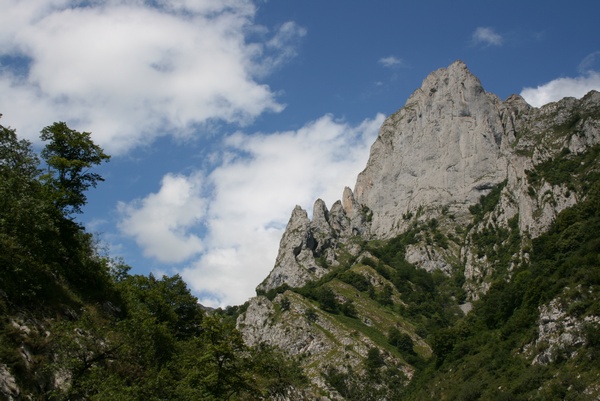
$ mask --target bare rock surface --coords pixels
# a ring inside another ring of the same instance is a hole
[[[477,78],[469,72],[464,63],[458,61],[446,68],[440,69],[430,74],[408,100],[403,108],[386,120],[371,150],[370,158],[364,171],[358,177],[354,192],[358,202],[365,205],[373,212],[371,230],[377,238],[386,238],[396,235],[404,229],[402,215],[423,207],[429,208],[455,202],[467,206],[475,202],[492,187],[503,181],[506,175],[507,161],[501,150],[506,137],[502,119],[503,104],[496,96],[486,92]]]

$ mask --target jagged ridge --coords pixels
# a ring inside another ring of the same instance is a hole
[[[294,210],[282,239],[274,269],[256,291],[260,294],[276,294],[279,288],[298,288],[339,271],[354,271],[383,288],[385,280],[379,271],[366,272],[360,260],[373,257],[366,250],[374,243],[401,235],[411,237],[402,243],[402,254],[407,262],[431,272],[440,271],[449,277],[460,277],[465,296],[455,302],[466,302],[461,309],[470,311],[470,302],[487,292],[494,280],[510,280],[512,272],[528,262],[532,240],[546,231],[559,213],[586,198],[585,186],[558,179],[544,171],[545,164],[563,159],[585,167],[573,172],[585,181],[589,173],[598,169],[596,156],[585,157],[600,144],[600,93],[593,91],[580,100],[567,98],[538,109],[530,106],[519,95],[513,95],[503,102],[494,95],[486,92],[479,81],[462,62],[458,61],[429,75],[411,96],[404,107],[385,121],[374,144],[365,170],[359,175],[354,192],[345,187],[342,200],[335,203],[329,212],[321,199],[315,202],[312,221],[298,205]],[[248,311],[239,318],[238,325],[248,343],[267,341],[288,350],[293,348],[284,334],[297,327],[294,319],[284,320],[286,312],[276,313],[281,294],[271,302],[262,297],[251,299]],[[363,309],[356,317],[364,323],[369,320],[369,314],[379,314],[379,308]],[[297,299],[297,310],[307,311],[314,301]],[[415,340],[428,344],[412,329],[404,325],[404,330]],[[321,346],[324,352],[310,360],[318,360],[337,346],[331,344]],[[320,375],[312,377],[318,388],[328,388]],[[342,304],[346,299],[339,287],[332,285],[338,299]],[[407,372],[412,370],[403,359],[391,356]],[[316,337],[305,327],[307,348]],[[298,291],[288,291],[285,298],[296,299]],[[369,338],[361,341],[379,347],[383,345]],[[348,256],[360,262],[348,269]],[[325,365],[314,362],[313,371],[322,370]],[[351,359],[348,366],[358,366],[359,360]],[[322,326],[319,331],[338,336]],[[329,397],[337,398],[334,390]]]

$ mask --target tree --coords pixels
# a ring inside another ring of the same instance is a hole
[[[357,316],[357,311],[355,306],[352,300],[348,300],[340,306],[340,309],[345,316],[356,318]]]
[[[338,309],[338,305],[335,293],[328,287],[322,287],[319,291],[317,295],[317,299],[319,302],[322,309],[333,313],[337,313]]]
[[[406,333],[401,333],[398,339],[397,346],[398,350],[402,352],[406,353],[410,355],[414,354],[414,344],[412,338]]]
[[[0,279],[3,289],[11,298],[15,297],[21,300],[32,297],[44,290],[49,290],[47,283],[49,271],[47,264],[56,248],[56,210],[39,180],[39,159],[33,151],[29,142],[25,140],[19,140],[15,130],[0,125],[0,267]]]
[[[401,332],[395,327],[393,327],[389,329],[387,340],[388,338],[388,343],[389,343],[394,346],[398,346],[401,336]]]
[[[31,148],[31,143],[26,140],[18,140],[15,129],[7,128],[0,124],[0,173],[2,178],[6,179],[10,176],[18,175],[22,178],[30,179],[35,179],[39,174],[39,160],[37,156]]]
[[[367,357],[364,362],[366,369],[368,373],[373,374],[381,367],[385,364],[383,357],[379,349],[375,347],[371,347],[368,351]]]
[[[42,157],[48,166],[49,174],[45,176],[45,181],[51,188],[56,206],[67,215],[74,213],[81,213],[81,208],[87,201],[85,191],[91,187],[96,187],[97,183],[104,180],[99,174],[90,172],[89,169],[110,159],[110,156],[106,155],[100,147],[93,142],[88,132],[79,132],[71,129],[62,121],[42,129],[40,137],[43,141],[50,141],[41,152]]]
[[[301,390],[307,386],[308,380],[304,374],[297,358],[285,354],[279,349],[262,343],[250,350],[250,354],[246,361],[246,369],[252,373],[252,384],[255,389],[255,394],[259,394],[261,399],[280,399],[289,398],[289,392]]]
[[[118,285],[129,303],[128,307],[132,312],[142,307],[159,324],[164,324],[178,341],[200,335],[203,330],[201,326],[204,317],[204,313],[196,297],[191,294],[184,281],[179,275],[165,276],[158,280],[151,273],[149,276],[137,275],[125,276]]]

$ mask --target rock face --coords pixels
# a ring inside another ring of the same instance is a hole
[[[586,341],[586,337],[584,331],[586,326],[591,327],[600,323],[600,316],[586,316],[581,319],[570,315],[566,309],[568,305],[559,297],[540,307],[540,313],[538,321],[538,336],[532,343],[528,344],[524,347],[525,354],[532,358],[532,364],[545,365],[554,361],[558,357],[565,357],[570,358],[574,357]]]
[[[269,275],[256,289],[260,292],[266,292],[286,284],[291,287],[299,287],[312,280],[318,279],[328,272],[327,266],[334,266],[338,264],[335,250],[350,237],[362,234],[368,230],[365,216],[349,188],[345,188],[342,202],[336,201],[329,212],[323,200],[318,199],[313,206],[313,219],[309,220],[307,212],[300,207],[296,206],[283,234],[275,266]]]
[[[281,241],[274,268],[257,290],[260,296],[251,300],[247,310],[238,318],[238,326],[247,344],[266,343],[280,347],[291,354],[305,356],[305,369],[318,389],[327,388],[321,373],[330,365],[345,364],[345,372],[358,371],[369,347],[378,347],[384,355],[386,346],[363,334],[375,329],[384,334],[397,327],[420,346],[423,356],[430,352],[425,339],[399,315],[388,321],[383,318],[387,313],[371,300],[382,299],[402,309],[402,296],[386,278],[383,263],[368,252],[370,244],[397,237],[398,248],[407,263],[431,272],[436,270],[460,280],[465,297],[455,300],[464,313],[469,313],[471,302],[487,292],[494,279],[510,280],[515,269],[527,265],[533,239],[546,232],[558,214],[586,197],[584,177],[596,175],[600,141],[600,93],[593,91],[580,100],[569,98],[536,109],[516,94],[503,101],[484,90],[480,82],[462,62],[458,61],[429,75],[398,112],[386,119],[372,148],[366,168],[358,176],[354,191],[346,187],[341,198],[328,209],[321,199],[314,203],[312,220],[299,205],[294,210]],[[575,347],[582,341],[582,326],[569,317],[553,302],[540,309],[539,336],[527,352],[536,364],[551,362],[562,343]],[[339,305],[354,304],[358,312],[350,315],[369,328],[362,331],[315,308],[315,320],[306,319],[313,306],[323,303],[316,292],[289,291],[329,274],[335,279],[324,283],[333,292]],[[388,352],[389,360],[410,378],[412,367]],[[567,175],[561,172],[566,164]],[[370,285],[371,293],[364,295]]]
[[[546,181],[533,191],[527,174],[537,165],[552,158],[565,148],[574,153],[581,153],[600,142],[600,124],[595,113],[600,109],[600,93],[593,91],[581,100],[569,98],[536,109],[527,104],[519,95],[513,95],[503,102],[496,96],[485,91],[480,82],[460,60],[447,67],[431,73],[398,112],[386,119],[372,148],[366,168],[359,174],[354,191],[345,188],[341,201],[336,202],[329,212],[322,200],[315,202],[312,222],[300,207],[295,207],[283,237],[274,269],[259,287],[258,291],[268,291],[284,284],[297,287],[326,274],[329,266],[337,266],[337,250],[342,246],[352,254],[358,254],[359,249],[348,248],[352,238],[371,239],[387,239],[402,233],[417,220],[438,219],[447,223],[445,231],[469,224],[472,218],[469,208],[500,185],[505,185],[496,210],[473,227],[465,243],[442,248],[423,243],[408,247],[407,260],[429,271],[437,269],[450,273],[456,252],[465,265],[466,287],[472,298],[487,290],[486,277],[490,271],[485,259],[475,256],[471,246],[473,235],[479,236],[483,229],[491,224],[499,229],[508,227],[509,220],[517,216],[519,232],[524,236],[534,238],[546,230],[558,213],[577,202],[577,196],[564,184],[556,185]],[[576,135],[564,136],[555,127],[575,129]],[[576,118],[587,114],[596,118]]]
[[[247,344],[252,346],[264,343],[277,346],[286,350],[290,355],[303,357],[307,365],[311,366],[308,373],[310,377],[319,378],[319,374],[329,366],[351,366],[356,368],[367,355],[369,348],[377,346],[370,338],[360,333],[348,331],[346,327],[341,325],[329,314],[314,308],[309,302],[293,292],[287,292],[278,296],[272,301],[264,297],[257,297],[252,299],[249,304],[247,313],[241,316],[238,322]],[[279,316],[275,318],[277,310],[285,299],[290,304],[289,309],[281,311]],[[413,369],[405,365],[402,370],[407,377],[412,377]],[[308,317],[307,311],[313,311],[313,317]],[[384,357],[393,358],[389,353],[385,353]],[[327,359],[322,357],[328,355]]]
[[[376,238],[387,238],[397,234],[405,228],[403,216],[417,211],[419,207],[429,208],[449,204],[456,205],[462,209],[478,200],[480,196],[506,178],[507,159],[502,150],[506,143],[508,134],[503,122],[504,105],[496,96],[485,92],[479,80],[469,72],[464,63],[457,61],[447,68],[435,71],[426,78],[421,87],[412,94],[403,108],[386,120],[376,141],[372,146],[369,160],[365,169],[358,177],[354,192],[359,203],[365,205],[373,212],[371,232]]]

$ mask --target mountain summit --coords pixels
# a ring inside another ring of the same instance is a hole
[[[597,340],[584,336],[585,327],[600,326],[596,312],[582,312],[586,319],[570,318],[565,307],[575,299],[587,299],[584,309],[596,304],[596,290],[584,294],[576,288],[590,288],[589,278],[582,272],[560,279],[553,276],[554,266],[581,246],[593,248],[592,255],[598,255],[593,234],[584,229],[600,202],[600,93],[593,91],[581,99],[568,98],[535,109],[516,94],[503,101],[487,91],[462,61],[458,61],[429,75],[400,110],[386,119],[372,148],[366,168],[359,174],[354,190],[345,187],[342,198],[328,209],[322,199],[314,203],[312,221],[301,207],[296,205],[282,238],[276,264],[236,322],[247,344],[271,344],[301,359],[316,392],[324,399],[364,399],[370,391],[382,399],[397,399],[418,368],[433,358],[438,368],[460,347],[484,348],[475,339],[497,329],[506,340],[520,366],[542,365],[556,360],[559,350],[567,348],[590,356],[587,346]],[[543,245],[553,235],[565,236],[561,256],[553,256],[557,249]],[[437,385],[431,394],[446,394],[446,385]],[[484,322],[481,333],[470,330],[478,322]],[[573,218],[564,222],[564,213],[574,215],[586,223]],[[587,389],[591,395],[600,393],[598,386]],[[595,256],[585,256],[599,270]],[[523,388],[511,390],[510,394],[526,392]],[[586,264],[578,262],[578,268],[589,269]],[[505,329],[503,324],[513,324],[513,329]],[[552,262],[539,262],[548,257]]]
[[[508,112],[507,107],[494,95],[486,92],[479,81],[467,68],[463,62],[457,61],[447,68],[438,70],[430,74],[410,97],[403,108],[386,120],[372,148],[366,168],[358,177],[354,192],[358,202],[373,211],[371,233],[378,238],[386,238],[397,234],[406,228],[402,215],[416,212],[420,207],[430,210],[446,204],[458,212],[464,212],[483,195],[507,177],[506,145],[514,135],[514,128],[507,124],[504,117]]]
[[[367,166],[358,176],[354,191],[345,187],[342,199],[332,205],[329,211],[322,200],[315,201],[313,220],[297,205],[282,238],[274,269],[258,287],[259,291],[267,291],[285,284],[294,287],[300,286],[327,273],[323,261],[336,267],[335,249],[357,236],[365,240],[391,238],[404,232],[414,223],[414,219],[423,220],[453,216],[448,225],[468,225],[472,218],[470,209],[495,188],[506,187],[501,218],[506,226],[509,219],[518,216],[517,222],[521,232],[535,238],[547,228],[558,212],[575,203],[577,198],[567,196],[564,186],[544,189],[551,192],[553,201],[531,195],[527,173],[536,164],[564,148],[579,153],[600,142],[598,128],[586,119],[573,123],[577,134],[566,137],[554,135],[556,119],[562,124],[570,113],[593,114],[598,106],[600,94],[594,91],[580,101],[571,98],[536,109],[527,104],[519,95],[513,95],[503,102],[495,95],[485,91],[478,78],[473,75],[462,61],[456,61],[448,67],[432,72],[401,109],[386,119],[371,150]],[[436,268],[447,270],[450,264],[440,254],[448,251],[412,247],[408,260],[429,270]],[[460,252],[468,258],[469,250],[463,247]]]
[[[299,400],[339,401],[422,400],[600,400],[600,93],[592,91],[581,99],[568,98],[534,109],[516,94],[503,101],[486,91],[461,61],[431,73],[401,109],[386,120],[354,189],[346,188],[330,209],[318,198],[310,215],[298,205],[293,210],[272,271],[257,288],[257,295],[243,305],[214,310],[203,309],[180,277],[129,275],[130,266],[102,255],[93,236],[75,221],[60,199],[75,184],[57,179],[62,165],[42,166],[29,141],[19,139],[15,130],[0,125],[0,283],[0,399],[113,400]],[[68,165],[81,166],[88,147],[103,151],[61,122],[57,135],[41,153],[43,158],[56,149]]]

